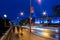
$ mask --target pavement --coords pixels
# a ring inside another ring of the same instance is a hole
[[[51,39],[47,37],[48,38],[42,37],[44,36],[39,36],[32,33],[30,33],[28,29],[23,29],[22,31],[20,28],[18,33],[17,28],[15,28],[15,32],[13,34],[13,40],[54,40],[56,39]],[[21,35],[21,33],[22,33],[22,34]]]

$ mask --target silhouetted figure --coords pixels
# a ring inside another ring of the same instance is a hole
[[[13,25],[12,28],[13,32],[15,32],[15,27]]]
[[[23,36],[23,28],[21,26],[21,36]]]
[[[19,32],[19,27],[17,27],[17,31]]]

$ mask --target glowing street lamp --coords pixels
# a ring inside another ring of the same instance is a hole
[[[46,14],[46,11],[43,11],[42,15],[43,13],[43,16],[46,16],[47,12]]]
[[[21,25],[21,31],[20,29],[21,35],[21,37],[23,33],[22,32],[23,29]],[[20,16],[23,16],[25,14],[22,12],[20,12]]]
[[[46,23],[47,21],[47,27],[48,25],[48,16],[45,10],[43,13],[43,16],[46,16],[47,20]]]
[[[38,3],[41,4],[42,0],[37,0]]]
[[[48,14],[44,11],[43,14],[44,15]]]
[[[34,7],[32,6],[30,6],[30,33],[31,31],[31,23],[32,25],[31,21],[32,19],[31,14],[34,13]]]
[[[5,13],[4,15],[5,19],[7,16]]]
[[[6,19],[7,15],[5,14],[4,13],[4,18],[5,24],[4,24],[6,28]]]
[[[20,15],[23,16],[24,14],[25,13],[21,12]]]

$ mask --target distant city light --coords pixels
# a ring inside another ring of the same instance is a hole
[[[7,16],[5,13],[4,15],[5,19]]]
[[[19,19],[19,17],[16,18]]]
[[[35,24],[40,24],[40,20],[35,20]]]
[[[60,21],[56,19],[54,19],[50,21],[52,22],[50,23],[60,23]]]
[[[48,21],[46,20],[44,20],[44,23],[48,23]]]
[[[40,24],[40,22],[38,21],[36,21],[35,24]]]
[[[39,22],[42,23],[42,21]]]

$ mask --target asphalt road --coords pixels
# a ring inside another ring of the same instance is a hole
[[[58,39],[59,35],[54,33],[53,31],[47,29],[43,30],[32,29],[31,31],[32,33],[29,32],[29,29],[24,29],[21,31],[19,27],[19,33],[15,27],[15,31],[13,36],[13,40],[60,40]],[[20,34],[23,33],[23,35]],[[18,36],[17,37],[17,35],[18,35]],[[56,37],[55,38],[55,36],[56,36]]]
[[[47,38],[50,38],[56,40],[60,40],[60,28],[56,27],[48,27],[36,26],[31,26],[31,30],[33,34],[40,36]],[[28,25],[27,27],[26,25],[25,28],[29,29]]]

